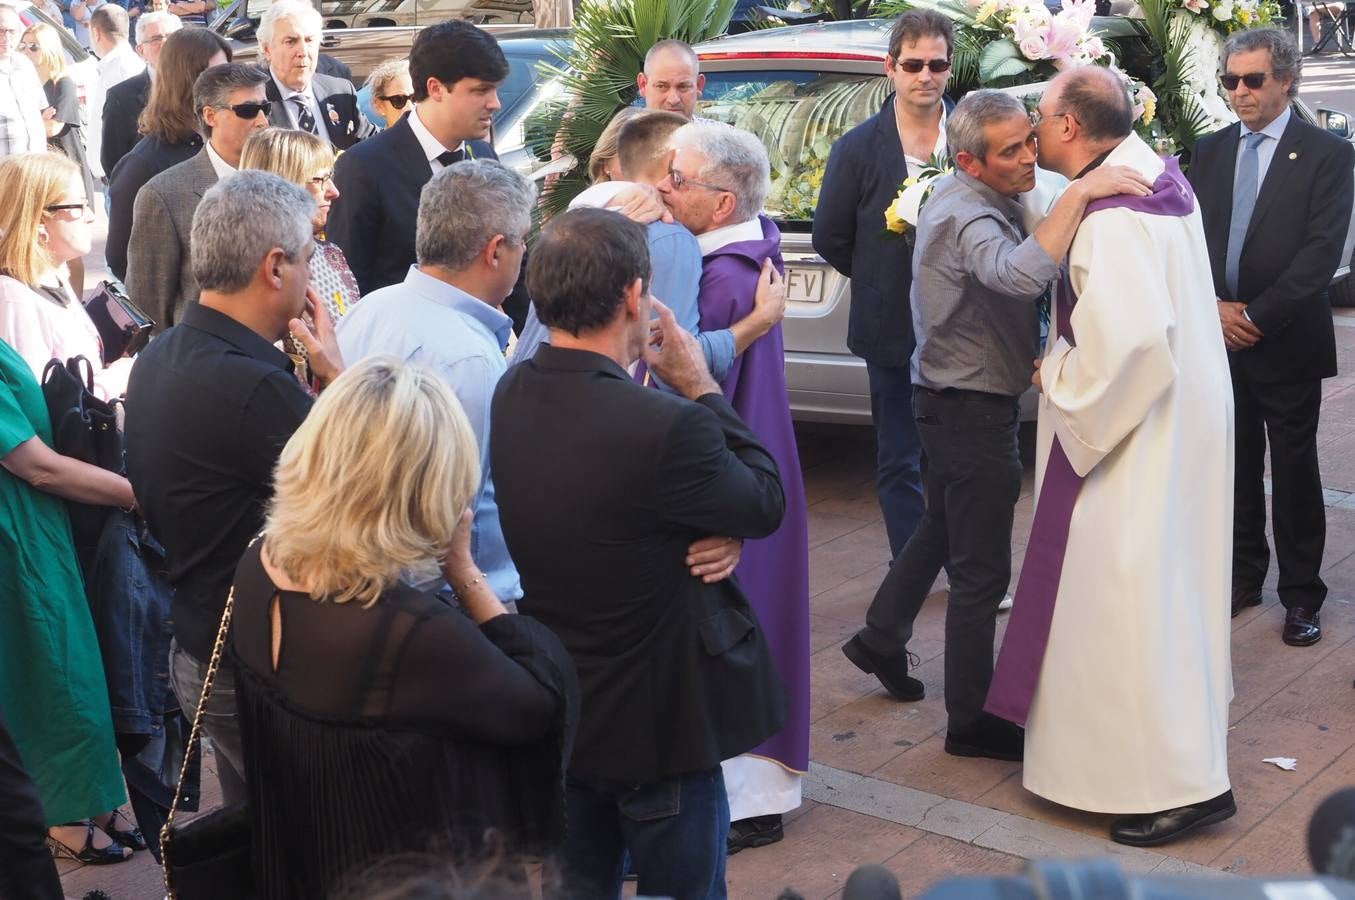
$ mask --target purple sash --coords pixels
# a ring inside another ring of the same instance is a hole
[[[1056,435],[1049,453],[1024,562],[1005,638],[996,664],[985,707],[988,712],[1024,727],[1035,695],[1048,642],[1066,552],[1072,515],[1084,480],[1073,469]],[[1186,216],[1194,210],[1194,194],[1174,158],[1167,158],[1165,172],[1154,182],[1152,193],[1146,197],[1122,196],[1107,198],[1088,204],[1082,218],[1101,209],[1121,207],[1153,215]],[[1077,301],[1065,266],[1058,285],[1055,304],[1058,335],[1076,347],[1070,316]]]

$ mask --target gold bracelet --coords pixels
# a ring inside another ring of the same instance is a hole
[[[488,577],[482,570],[476,577],[462,586],[453,588],[454,594],[458,597],[463,597],[468,590]]]

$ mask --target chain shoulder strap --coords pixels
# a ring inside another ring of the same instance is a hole
[[[181,799],[182,791],[194,753],[200,752],[201,729],[207,706],[221,661],[226,640],[229,633],[235,596],[235,587],[232,583],[225,605],[203,683],[200,699],[193,720],[185,754],[174,796],[160,834],[161,858],[167,899],[173,900],[177,897],[172,881],[167,847],[172,843],[171,832]],[[250,543],[247,549],[252,548],[260,539],[256,536]]]

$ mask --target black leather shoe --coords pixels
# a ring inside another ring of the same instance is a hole
[[[1010,761],[1022,761],[1024,753],[1024,728],[990,714],[985,714],[977,723],[960,731],[948,730],[944,745],[945,752],[954,756],[988,758]]]
[[[727,839],[727,855],[733,855],[744,849],[762,847],[781,841],[784,836],[781,814],[774,814],[743,819],[732,822]]]
[[[1110,838],[1117,843],[1140,847],[1161,845],[1177,839],[1195,828],[1218,823],[1231,817],[1237,812],[1232,792],[1228,791],[1221,795],[1201,803],[1156,813],[1141,814],[1122,817],[1111,823]]]
[[[925,694],[925,686],[918,679],[908,676],[909,660],[907,654],[896,657],[887,657],[872,651],[857,634],[843,645],[842,652],[861,671],[875,675],[891,696],[899,700],[910,702],[922,700]]]
[[[1233,590],[1232,597],[1231,614],[1235,619],[1246,607],[1257,606],[1262,603],[1262,593],[1259,589]]]
[[[1318,642],[1322,635],[1318,612],[1304,607],[1292,607],[1287,610],[1281,639],[1287,644],[1293,646],[1309,646]]]

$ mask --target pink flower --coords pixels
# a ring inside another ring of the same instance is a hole
[[[1187,10],[1195,14],[1199,14],[1208,8],[1208,4],[1203,0],[1184,0],[1183,7]]]
[[[1090,60],[1096,60],[1105,54],[1105,46],[1101,39],[1094,35],[1088,35],[1081,42],[1080,46],[1083,55]]]
[[[1037,34],[1027,37],[1019,42],[1019,49],[1026,58],[1033,61],[1044,59],[1048,56],[1048,48],[1043,37]]]
[[[1075,21],[1079,22],[1084,31],[1089,28],[1095,12],[1095,0],[1062,0],[1062,14]]]
[[[1054,16],[1044,35],[1047,46],[1047,55],[1052,58],[1071,58],[1081,55],[1080,45],[1085,38],[1085,28],[1069,17],[1066,10]]]

